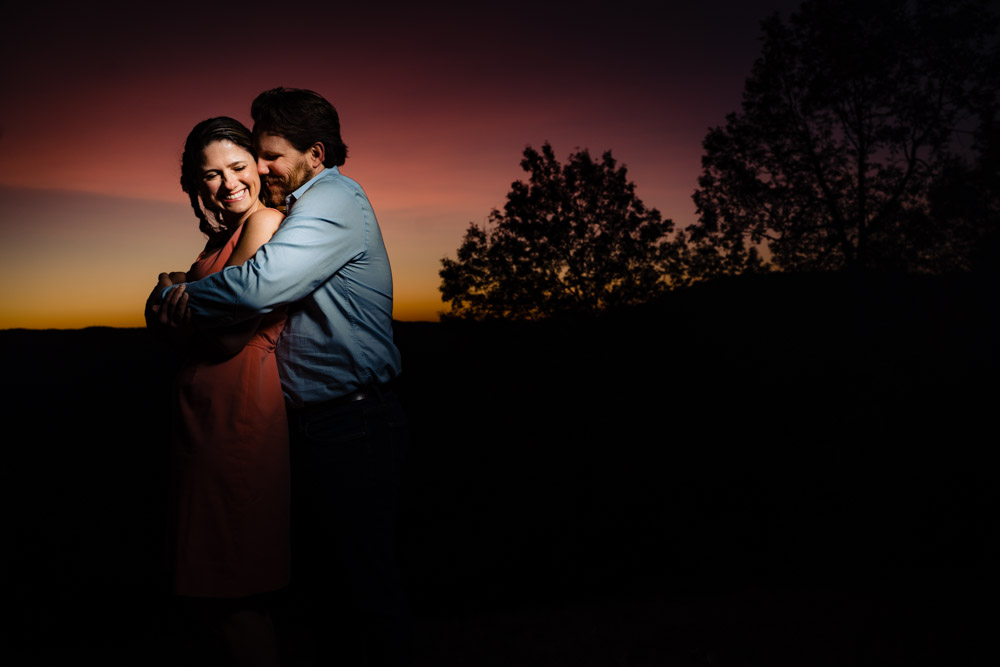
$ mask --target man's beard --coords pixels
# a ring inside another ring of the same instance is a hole
[[[277,177],[270,175],[261,178],[261,185],[265,202],[270,206],[278,207],[284,206],[286,197],[315,175],[314,171],[303,160],[285,177]]]

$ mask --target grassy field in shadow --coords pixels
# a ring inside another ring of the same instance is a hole
[[[977,607],[997,592],[997,494],[992,461],[998,321],[992,286],[969,278],[865,278],[782,275],[719,281],[672,293],[658,302],[599,318],[533,323],[396,323],[396,337],[405,361],[401,389],[414,437],[402,510],[402,556],[426,664],[778,664],[778,646],[792,664],[908,664],[914,651],[971,656],[996,614]],[[52,664],[87,653],[124,664],[168,664],[171,640],[163,562],[167,395],[171,364],[141,329],[1,332],[10,481],[9,597],[16,616],[10,630],[17,664]],[[866,656],[813,661],[803,654],[840,655],[845,640]],[[876,624],[884,634],[857,639]]]

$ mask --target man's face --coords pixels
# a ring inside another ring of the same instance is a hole
[[[257,167],[266,193],[267,203],[272,206],[280,206],[284,204],[285,198],[317,173],[310,165],[305,153],[299,151],[282,136],[263,131],[256,139],[257,157]]]

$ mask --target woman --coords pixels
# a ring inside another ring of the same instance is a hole
[[[201,623],[220,633],[239,664],[275,664],[277,660],[273,629],[265,602],[267,593],[282,589],[289,581],[289,500],[288,435],[283,396],[274,355],[276,342],[285,320],[280,311],[223,330],[183,331],[167,328],[154,316],[146,321],[181,344],[183,359],[175,381],[171,431],[174,503],[173,587]],[[282,213],[264,206],[250,131],[235,119],[217,116],[197,124],[188,136],[182,160],[181,184],[208,239],[205,248],[188,271],[171,274],[173,283],[195,281],[223,268],[244,263],[271,237],[283,218]],[[183,312],[186,304],[182,286],[172,290],[162,309]]]

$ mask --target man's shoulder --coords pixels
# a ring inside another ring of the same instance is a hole
[[[357,182],[333,169],[328,169],[323,171],[300,199],[307,199],[311,194],[315,197],[331,197],[364,195],[364,191]]]
[[[301,215],[324,218],[330,215],[332,211],[339,211],[343,214],[353,211],[356,215],[364,215],[363,211],[371,206],[362,188],[354,180],[332,171],[329,175],[321,174],[293,205],[290,215],[294,217]]]

